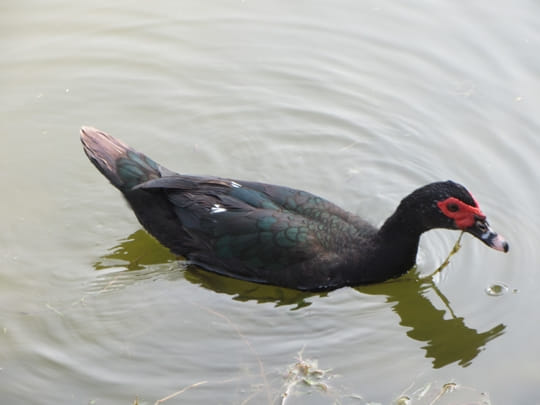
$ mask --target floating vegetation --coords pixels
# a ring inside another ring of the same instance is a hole
[[[207,381],[201,381],[196,383],[195,383],[185,387],[180,390],[169,395],[161,399],[157,400],[154,404],[155,405],[159,405],[182,394],[186,391],[188,390],[207,383]],[[134,404],[137,405],[139,404]]]
[[[336,376],[331,369],[320,369],[317,360],[303,358],[303,348],[298,354],[294,363],[288,366],[286,373],[282,375],[281,381],[285,380],[279,393],[272,388],[272,394],[265,398],[257,397],[265,391],[264,384],[252,384],[253,391],[242,391],[246,396],[239,402],[234,403],[238,405],[248,405],[253,403],[269,405],[291,405],[295,403],[312,403],[314,399],[313,395],[319,392],[321,396],[316,403],[327,403],[331,405],[344,405],[348,404],[363,405],[492,405],[489,394],[470,387],[465,386],[452,381],[444,383],[433,381],[420,383],[413,382],[395,399],[390,403],[373,402],[362,395],[352,393],[342,387],[329,386],[328,381]],[[175,399],[172,403],[184,403],[179,399],[185,392],[206,384],[212,385],[215,390],[219,386],[226,386],[233,381],[240,382],[236,377],[220,381],[200,381],[187,386],[154,402],[140,401],[137,396],[131,405],[161,405]],[[91,400],[91,404],[98,403]]]
[[[441,272],[441,271],[449,265],[451,257],[457,253],[460,250],[461,246],[461,240],[464,233],[463,231],[462,231],[459,236],[452,249],[449,253],[447,257],[443,262],[434,272],[427,276],[422,278],[432,278],[437,274]]]
[[[293,365],[290,366],[287,374],[284,392],[281,395],[281,405],[285,405],[287,401],[293,393],[293,391],[298,384],[302,384],[309,387],[313,387],[323,392],[328,392],[329,386],[325,381],[332,376],[329,373],[330,370],[319,369],[317,360],[303,359],[303,348],[298,354],[296,361]]]
[[[395,405],[411,405],[411,400],[408,396],[404,395],[405,396],[402,396],[395,401]]]
[[[453,382],[449,382],[445,383],[441,386],[433,382],[429,382],[422,386],[415,389],[411,386],[398,398],[394,401],[393,405],[492,405],[487,393],[479,391],[473,388],[464,386]]]

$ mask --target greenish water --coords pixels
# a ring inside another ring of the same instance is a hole
[[[538,307],[540,218],[535,214],[539,198],[538,158],[540,93],[537,18],[540,8],[535,2],[409,3],[350,1],[304,3],[240,1],[138,3],[126,0],[114,3],[6,2],[0,6],[0,183],[3,191],[0,206],[0,402],[8,404],[134,404],[152,404],[171,395],[165,403],[218,404],[388,404],[407,395],[414,404],[536,404],[540,385],[540,329],[534,315]],[[144,233],[118,192],[93,168],[84,155],[77,135],[80,125],[93,125],[118,137],[172,170],[283,184],[317,193],[379,226],[402,198],[420,185],[449,178],[465,184],[475,195],[493,227],[511,243],[509,255],[500,254],[467,236],[448,266],[433,279],[425,278],[443,262],[459,234],[435,230],[422,238],[417,267],[404,277],[383,284],[311,294],[228,279],[185,265]]]

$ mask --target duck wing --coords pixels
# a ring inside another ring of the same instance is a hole
[[[310,283],[309,289],[313,290],[314,283],[324,289],[329,282],[339,282],[334,270],[350,260],[359,232],[366,232],[365,223],[337,206],[317,196],[300,190],[254,182],[245,182],[214,177],[171,175],[149,180],[136,186],[132,192],[142,190],[166,197],[179,224],[176,235],[160,234],[154,230],[154,236],[173,251],[212,271],[253,281],[301,288],[304,283]]]

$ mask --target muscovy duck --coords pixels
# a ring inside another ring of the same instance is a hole
[[[174,253],[209,271],[245,280],[302,290],[321,291],[382,281],[405,274],[415,263],[421,233],[436,228],[463,230],[496,250],[508,252],[509,244],[490,228],[476,200],[463,186],[452,181],[436,182],[419,188],[403,199],[395,211],[379,229],[328,201],[311,193],[285,187],[249,181],[234,180],[217,177],[182,175],[169,170],[106,133],[91,127],[82,127],[81,139],[86,155],[96,167],[124,196],[144,228],[160,242]]]

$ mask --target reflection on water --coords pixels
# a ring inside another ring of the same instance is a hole
[[[294,310],[311,305],[307,298],[314,296],[325,296],[327,293],[312,293],[253,283],[223,276],[203,270],[196,266],[188,265],[188,262],[184,262],[185,266],[184,277],[188,281],[214,291],[231,295],[235,300],[242,301],[254,300],[260,303],[275,302],[276,306],[287,305],[294,305]],[[108,286],[111,277],[116,277],[119,270],[146,270],[148,265],[152,265],[175,262],[179,264],[176,268],[182,268],[182,258],[175,256],[144,230],[140,229],[124,239],[117,245],[110,249],[110,253],[105,255],[93,265],[96,270],[113,269],[118,271],[107,275],[101,282]]]
[[[189,266],[185,274],[185,278],[192,283],[200,285],[216,292],[232,295],[234,300],[243,301],[255,300],[260,303],[274,302],[276,306],[289,305],[294,305],[293,310],[299,309],[311,305],[311,302],[307,300],[309,297],[318,296],[324,297],[328,293],[312,293],[299,291],[285,288],[253,283],[223,276],[203,270],[195,266]]]
[[[401,319],[400,325],[411,328],[406,334],[415,340],[427,343],[423,347],[426,351],[426,357],[433,359],[433,368],[440,368],[455,362],[464,367],[468,366],[489,341],[502,335],[506,326],[500,323],[487,331],[481,332],[467,326],[464,318],[456,315],[452,309],[449,301],[430,278],[426,279],[420,277],[415,268],[405,276],[398,279],[382,283],[357,288],[358,291],[366,294],[387,296],[387,302],[393,303],[393,309]],[[431,291],[435,294],[446,309],[439,309],[435,307],[431,300],[426,297]]]
[[[489,330],[481,332],[467,326],[464,318],[456,315],[452,309],[449,301],[430,278],[420,278],[416,268],[403,277],[385,282],[356,288],[359,293],[364,294],[385,296],[388,302],[393,304],[393,310],[401,319],[400,325],[410,328],[406,334],[414,340],[427,343],[423,347],[428,358],[432,358],[434,368],[440,368],[456,362],[463,367],[470,365],[473,360],[484,348],[488,342],[504,334],[506,326],[500,323]],[[187,266],[183,274],[185,279],[215,292],[228,294],[238,301],[254,300],[260,303],[275,302],[276,306],[291,304],[293,311],[310,305],[309,298],[316,296],[325,297],[327,293],[309,293],[283,288],[252,283],[223,276],[202,270],[195,266]],[[94,265],[96,270],[111,269],[139,270],[146,269],[148,265],[154,265],[166,263],[174,263],[177,258],[144,231],[138,230],[115,246]],[[435,295],[444,309],[438,309],[427,295]]]
[[[175,260],[175,256],[166,248],[164,247],[145,231],[140,229],[121,241],[119,244],[110,249],[110,253],[103,256],[102,259],[94,263],[94,269],[99,270],[108,269],[120,267],[126,270],[140,270],[145,269],[145,266],[154,264],[170,262]]]

